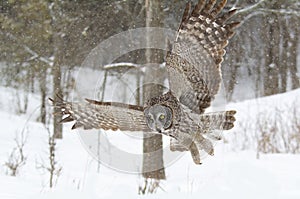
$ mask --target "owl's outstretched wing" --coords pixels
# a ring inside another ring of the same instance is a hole
[[[176,38],[171,50],[166,57],[166,64],[169,76],[169,82],[172,93],[179,99],[181,103],[189,108],[193,113],[203,113],[205,109],[209,106],[214,97],[217,93],[219,89],[221,81],[221,72],[220,67],[225,53],[224,49],[228,43],[228,40],[233,36],[235,27],[240,23],[236,22],[228,23],[228,19],[235,13],[235,9],[221,15],[218,14],[223,10],[227,0],[222,0],[216,4],[216,0],[199,0],[198,4],[191,11],[191,4],[187,3],[183,16]]]
[[[147,126],[143,111],[143,107],[139,106],[120,103],[108,102],[101,102],[93,100],[86,99],[87,102],[81,103],[73,103],[64,101],[60,99],[60,101],[54,101],[50,98],[48,99],[52,102],[55,107],[59,108],[64,118],[60,122],[68,122],[75,121],[74,126],[73,124],[72,129],[83,127],[83,129],[102,129],[107,130],[136,131],[151,132],[150,128]]]

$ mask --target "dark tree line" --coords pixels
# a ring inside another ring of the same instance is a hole
[[[256,97],[271,95],[288,91],[289,90],[299,88],[300,83],[299,78],[299,64],[297,60],[299,45],[299,33],[300,10],[298,1],[257,1],[249,0],[247,1],[236,1],[240,9],[237,14],[236,18],[242,22],[240,28],[237,29],[237,33],[230,42],[223,67],[225,77],[225,87],[227,91],[228,100],[231,100],[236,84],[254,84],[253,91]],[[246,80],[242,80],[248,77]]]

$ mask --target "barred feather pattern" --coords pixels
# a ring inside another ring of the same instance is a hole
[[[228,41],[234,34],[234,30],[239,23],[237,22],[226,23],[234,15],[235,10],[230,11],[227,13],[220,15],[227,1],[223,0],[218,3],[214,0],[200,0],[191,12],[191,3],[188,3],[184,12],[181,24],[174,44],[171,51],[167,56],[166,60],[166,64],[169,75],[170,88],[176,97],[194,113],[203,113],[210,104],[219,90],[222,77],[220,68]]]
[[[233,128],[234,126],[235,119],[234,114],[235,116],[236,111],[233,110],[229,111],[215,112],[203,114],[199,116],[200,121],[199,124],[203,126],[203,129],[222,130],[229,130]]]
[[[84,103],[76,103],[66,102],[62,100],[55,103],[52,99],[50,99],[55,107],[58,107],[64,117],[60,122],[68,122],[75,121],[74,126],[73,124],[72,129],[76,129],[81,127],[84,129],[99,129],[110,130],[117,131],[115,130],[128,131],[140,131],[149,132],[151,131],[147,125],[144,115],[143,111],[143,107],[138,106],[119,103],[105,102],[101,102],[93,100],[85,99],[88,101]]]

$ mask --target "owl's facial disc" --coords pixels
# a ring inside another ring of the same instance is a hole
[[[172,111],[169,107],[162,105],[157,104],[150,107],[146,108],[144,112],[148,126],[149,126],[149,128],[160,133],[164,132],[166,129],[170,128],[170,127],[172,123]]]

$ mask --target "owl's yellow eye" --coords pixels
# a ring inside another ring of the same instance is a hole
[[[159,118],[162,120],[166,117],[165,116],[164,114],[161,114]]]

